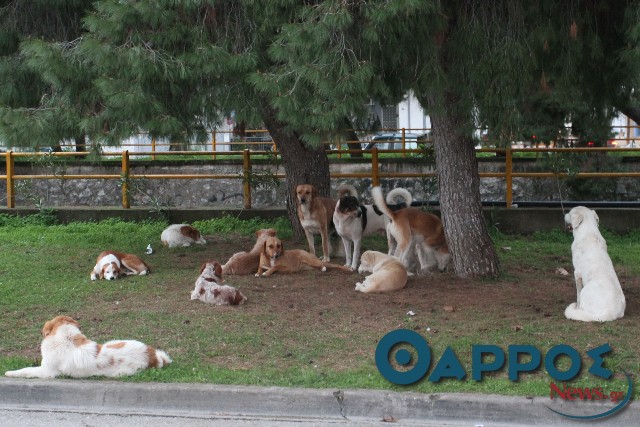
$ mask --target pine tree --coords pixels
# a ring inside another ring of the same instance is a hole
[[[62,140],[78,138],[81,133],[79,123],[87,106],[69,105],[69,94],[73,99],[81,86],[86,86],[87,82],[83,73],[63,62],[61,53],[81,35],[81,19],[92,3],[79,0],[68,0],[55,2],[14,0],[4,3],[0,10],[0,86],[0,138],[6,145],[22,147],[58,146]]]
[[[59,1],[51,3],[10,1],[11,11],[29,9],[27,21],[4,19],[0,39],[0,72],[11,77],[0,81],[0,138],[15,145],[21,141],[54,142],[67,137],[114,143],[141,130],[176,140],[199,135],[233,110],[242,123],[267,127],[277,143],[285,164],[289,217],[300,235],[293,196],[296,183],[311,182],[325,195],[329,192],[329,161],[319,142],[340,133],[346,120],[363,119],[370,98],[387,105],[398,102],[407,91],[412,89],[432,119],[442,215],[456,273],[461,277],[498,275],[501,268],[483,219],[473,133],[479,128],[489,129],[491,137],[504,143],[541,131],[551,139],[570,120],[576,133],[585,138],[606,138],[609,118],[618,110],[633,117],[639,110],[640,56],[640,13],[637,1],[602,2],[587,0],[521,2],[472,0],[318,1],[196,0],[139,0]]]
[[[262,76],[264,82],[271,84],[270,95],[286,94],[278,105],[294,123],[308,122],[305,116],[312,116],[318,131],[334,129],[322,121],[333,122],[345,109],[357,114],[368,95],[383,103],[392,103],[411,88],[432,119],[441,208],[447,240],[453,254],[455,273],[462,277],[498,275],[500,271],[499,261],[484,222],[479,192],[479,175],[474,149],[474,131],[479,128],[489,129],[492,138],[504,144],[543,129],[551,140],[562,132],[567,121],[572,121],[574,133],[583,138],[606,140],[611,118],[617,109],[631,115],[638,106],[639,50],[640,23],[637,2],[551,1],[528,2],[465,0],[444,2],[424,0],[406,0],[391,2],[348,2],[326,1],[307,3],[294,20],[284,26],[270,53],[282,64],[280,73]]]

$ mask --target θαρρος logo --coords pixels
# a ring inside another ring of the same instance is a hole
[[[447,347],[429,375],[432,359],[432,352],[425,338],[413,330],[399,329],[387,333],[379,342],[376,348],[375,357],[377,368],[383,377],[394,384],[405,385],[416,383],[429,374],[427,378],[431,383],[447,378],[462,380],[468,375],[452,347]],[[552,347],[543,357],[541,351],[532,345],[509,345],[506,354],[503,349],[496,345],[480,344],[472,346],[472,358],[471,365],[473,381],[481,381],[485,373],[499,371],[507,363],[508,377],[510,381],[518,381],[521,373],[536,371],[543,364],[550,377],[557,381],[570,381],[578,375],[582,368],[582,360],[578,351],[569,345],[562,344]],[[614,373],[603,366],[604,356],[613,349],[606,343],[585,353],[592,360],[588,370],[590,374],[608,380]],[[614,407],[602,413],[582,416],[566,414],[551,408],[553,412],[574,419],[595,419],[609,416],[619,411],[630,401],[633,390],[633,383],[627,373],[628,389],[627,393],[617,392],[614,396],[619,403]],[[555,393],[562,399],[575,400],[573,393],[579,393],[573,389],[564,387],[563,391],[552,381],[551,386],[551,399]],[[586,392],[580,388],[581,393],[576,395],[590,398],[580,400],[598,400],[599,393],[604,396],[603,392],[598,390]],[[560,370],[555,363],[561,357],[568,357],[570,364],[566,370]],[[402,344],[412,347],[417,356],[415,361],[411,351],[404,348],[396,348]],[[391,361],[392,356],[397,366],[402,369],[396,369]]]

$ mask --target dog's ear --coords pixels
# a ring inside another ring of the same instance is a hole
[[[265,242],[263,244],[262,252],[266,257],[267,253],[267,242],[265,239]]]
[[[282,241],[280,241],[281,255],[284,255],[285,251],[284,244]]]
[[[318,191],[315,186],[311,185],[312,193],[312,197],[314,198],[318,197]]]
[[[208,262],[204,262],[201,266],[199,272],[199,274],[203,274],[202,273],[206,267],[207,263]]]

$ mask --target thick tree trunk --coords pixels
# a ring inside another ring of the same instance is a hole
[[[275,111],[269,106],[262,108],[262,116],[265,126],[271,135],[282,158],[285,171],[286,195],[286,203],[288,216],[292,225],[295,238],[300,238],[304,233],[297,216],[297,208],[295,198],[295,190],[297,185],[306,183],[314,185],[321,196],[330,196],[330,183],[329,162],[323,147],[308,147],[304,145],[297,134],[286,129],[285,125],[277,119]]]
[[[439,185],[441,210],[446,239],[453,258],[454,273],[458,276],[464,278],[480,276],[497,276],[500,271],[500,264],[484,220],[479,189],[480,183],[478,167],[472,137],[460,130],[469,128],[470,117],[465,117],[457,109],[457,100],[451,96],[445,96],[444,105],[435,105],[435,99],[429,98],[430,110],[434,112],[431,116],[437,172]]]

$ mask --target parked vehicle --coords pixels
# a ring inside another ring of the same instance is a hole
[[[402,143],[403,137],[403,133],[379,133],[372,137],[370,142],[363,144],[365,150],[369,150],[375,147],[380,150],[402,149],[403,147]],[[404,149],[414,149],[418,148],[418,138],[420,135],[412,133],[404,133],[404,140],[405,142]]]

